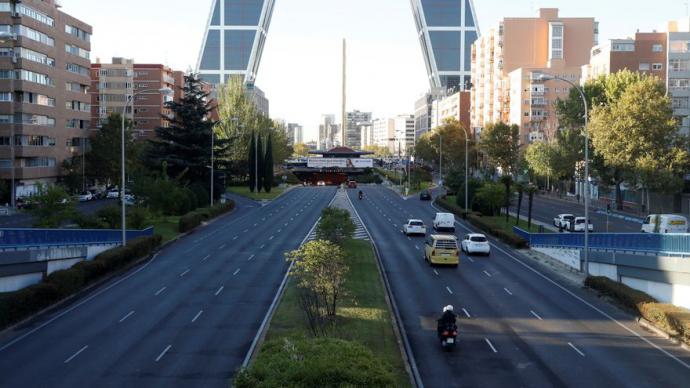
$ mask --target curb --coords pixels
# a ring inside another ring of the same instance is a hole
[[[90,284],[73,294],[66,297],[43,309],[4,329],[0,330],[0,337],[4,336],[24,325],[41,316],[52,311],[60,309],[81,298],[112,280],[127,273],[133,269],[155,258],[165,249],[172,245],[179,240],[197,231],[197,230],[207,226],[235,212],[236,207],[231,211],[221,215],[200,225],[189,231],[175,237],[167,242],[162,244],[154,251],[147,255],[133,261],[123,268],[110,274],[106,275],[102,278]]]

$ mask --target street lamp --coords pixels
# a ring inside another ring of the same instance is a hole
[[[465,136],[465,214],[467,214],[469,208],[468,207],[468,181],[469,177],[468,156],[468,150],[469,136],[465,128],[462,128],[462,131]]]
[[[14,79],[15,75],[14,66],[12,66],[12,72],[10,75],[10,91],[11,97],[9,102],[11,107],[10,114],[10,159],[11,181],[11,186],[10,203],[12,209],[16,209],[16,191],[15,182],[16,178],[15,155],[15,137],[14,114]],[[0,43],[7,43],[16,40],[16,34],[8,31],[0,31]],[[16,59],[13,54],[12,59],[12,63],[15,63]]]
[[[590,192],[589,169],[589,145],[588,122],[588,104],[586,96],[582,88],[571,81],[555,75],[541,73],[537,75],[537,79],[542,81],[559,80],[567,83],[578,91],[582,99],[585,108],[584,121],[585,149],[585,216],[584,239],[584,259],[585,275],[589,277],[589,198]]]
[[[125,193],[126,175],[125,152],[125,116],[130,103],[131,102],[133,108],[134,106],[135,96],[148,92],[158,92],[166,96],[170,96],[173,92],[172,88],[165,87],[158,89],[147,89],[135,92],[131,95],[129,99],[126,98],[125,104],[123,108],[121,119],[121,185],[120,190],[121,212],[121,221],[122,243],[122,247],[126,246],[126,208]],[[133,110],[132,116],[134,119],[134,108]]]

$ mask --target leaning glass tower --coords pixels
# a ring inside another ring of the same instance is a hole
[[[465,88],[469,89],[471,72],[471,49],[472,45],[479,35],[479,31],[473,1],[469,0],[411,0],[415,20],[430,83],[432,89],[454,89],[459,90]]]
[[[229,77],[235,75],[243,76],[246,84],[253,85],[256,78],[274,6],[276,0],[213,0],[212,8],[197,65],[197,71],[202,79],[214,85],[226,83]]]

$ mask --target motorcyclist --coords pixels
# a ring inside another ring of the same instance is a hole
[[[440,337],[443,331],[450,327],[454,326],[456,322],[456,315],[453,310],[454,310],[453,305],[448,305],[443,308],[443,314],[438,321],[438,325],[437,330]]]
[[[361,200],[363,197],[363,192],[360,190],[358,194],[359,199]]]

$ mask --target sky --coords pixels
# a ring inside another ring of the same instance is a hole
[[[375,118],[414,113],[414,101],[425,92],[429,86],[420,46],[417,38],[409,0],[277,0],[256,84],[265,92],[270,101],[270,117],[302,124],[305,128],[305,140],[316,140],[318,124],[321,114],[330,113],[339,116],[341,100],[341,40],[348,39],[348,110],[372,111]],[[163,63],[177,70],[195,70],[212,0],[62,0],[63,10],[93,26],[92,60],[99,58],[105,63],[115,56],[134,58],[137,63]],[[600,42],[613,38],[632,36],[636,30],[647,31],[657,29],[667,21],[687,15],[687,0],[656,0],[652,2],[639,0],[540,0],[474,0],[480,32],[494,27],[504,17],[531,17],[539,7],[556,7],[564,17],[595,17],[600,24]]]

